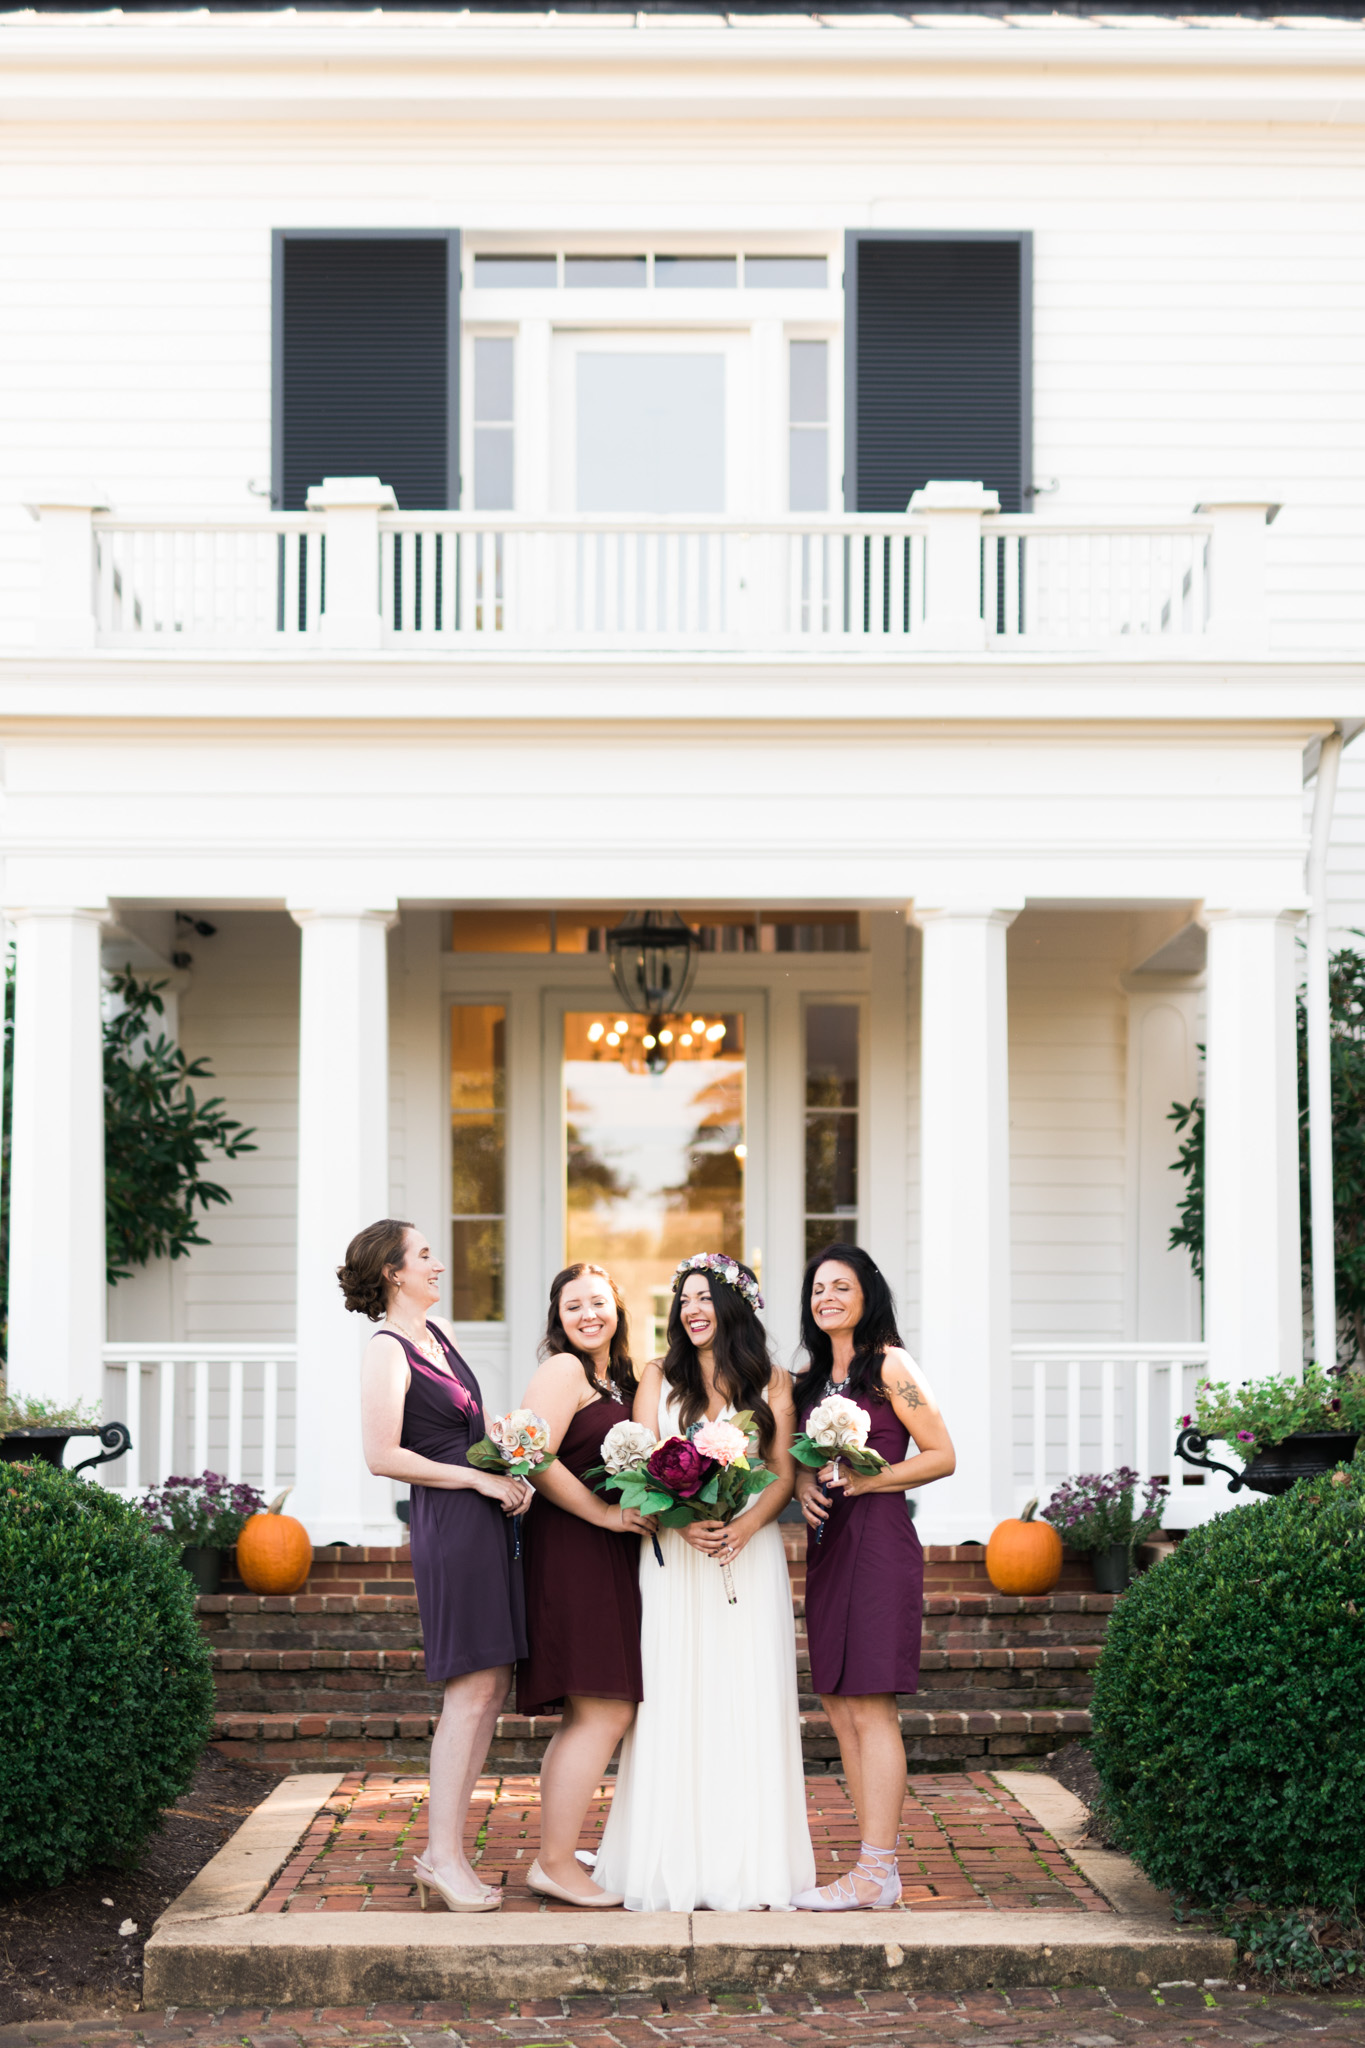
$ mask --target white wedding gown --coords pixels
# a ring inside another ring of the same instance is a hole
[[[665,1567],[660,1569],[647,1538],[641,1544],[643,1702],[624,1742],[612,1805],[594,1870],[595,1881],[637,1911],[737,1910],[787,1907],[794,1893],[814,1885],[815,1866],[807,1819],[799,1728],[793,1611],[783,1543],[776,1523],[760,1528],[731,1565],[737,1604],[727,1603],[719,1564],[693,1549],[678,1531],[659,1532]],[[667,1387],[660,1400],[658,1435],[679,1433]]]

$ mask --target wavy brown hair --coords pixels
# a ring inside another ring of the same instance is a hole
[[[538,1358],[542,1361],[555,1355],[571,1355],[578,1360],[590,1385],[598,1393],[604,1390],[591,1357],[571,1342],[560,1321],[559,1304],[563,1290],[574,1280],[589,1273],[602,1277],[610,1290],[617,1310],[617,1327],[611,1339],[607,1375],[609,1386],[628,1408],[634,1399],[636,1380],[629,1349],[629,1318],[623,1297],[614,1279],[604,1266],[591,1262],[576,1262],[559,1272],[551,1283],[546,1331],[538,1348]]]
[[[774,1367],[763,1324],[743,1296],[715,1273],[695,1268],[680,1275],[671,1300],[667,1329],[667,1349],[661,1365],[666,1384],[679,1396],[679,1423],[684,1432],[706,1416],[707,1396],[699,1356],[682,1322],[681,1289],[690,1278],[705,1278],[718,1321],[713,1345],[716,1385],[736,1411],[752,1410],[762,1457],[770,1455],[777,1425],[767,1399],[767,1389]],[[736,1259],[739,1270],[757,1284],[756,1275]]]
[[[356,1234],[348,1245],[344,1262],[337,1270],[337,1280],[342,1289],[347,1310],[364,1315],[373,1322],[383,1321],[387,1313],[387,1270],[401,1267],[404,1261],[406,1233],[415,1227],[409,1222],[390,1218],[377,1221]]]

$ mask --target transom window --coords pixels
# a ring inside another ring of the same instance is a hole
[[[825,255],[623,253],[598,255],[547,251],[538,253],[474,254],[472,283],[476,289],[511,290],[577,289],[828,290],[829,262]]]

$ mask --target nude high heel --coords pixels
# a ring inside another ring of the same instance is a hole
[[[422,1859],[414,1858],[414,1868],[421,1910],[426,1911],[428,1889],[437,1892],[451,1912],[479,1912],[499,1910],[502,1902],[501,1892],[482,1886],[478,1895],[474,1896],[451,1891]]]
[[[576,1895],[545,1875],[536,1859],[531,1865],[527,1875],[527,1886],[532,1892],[579,1908],[604,1910],[624,1906],[624,1894],[604,1893],[595,1898],[584,1898]]]

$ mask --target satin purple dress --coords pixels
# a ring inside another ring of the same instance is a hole
[[[424,1640],[426,1679],[435,1686],[473,1671],[514,1664],[526,1651],[522,1571],[515,1559],[512,1522],[495,1501],[472,1489],[445,1489],[412,1484],[410,1526],[412,1568]],[[400,1440],[402,1447],[440,1464],[467,1465],[467,1449],[486,1434],[479,1383],[444,1332],[429,1322],[427,1328],[438,1338],[451,1372],[443,1373],[394,1330],[411,1368]]]
[[[813,1690],[820,1695],[913,1694],[918,1686],[923,1614],[923,1553],[903,1493],[879,1493],[847,1499],[841,1489],[829,1490],[830,1508],[822,1542],[807,1529],[806,1617]],[[910,1438],[891,1405],[831,1384],[824,1390],[852,1397],[870,1418],[868,1445],[891,1464],[906,1459]]]

